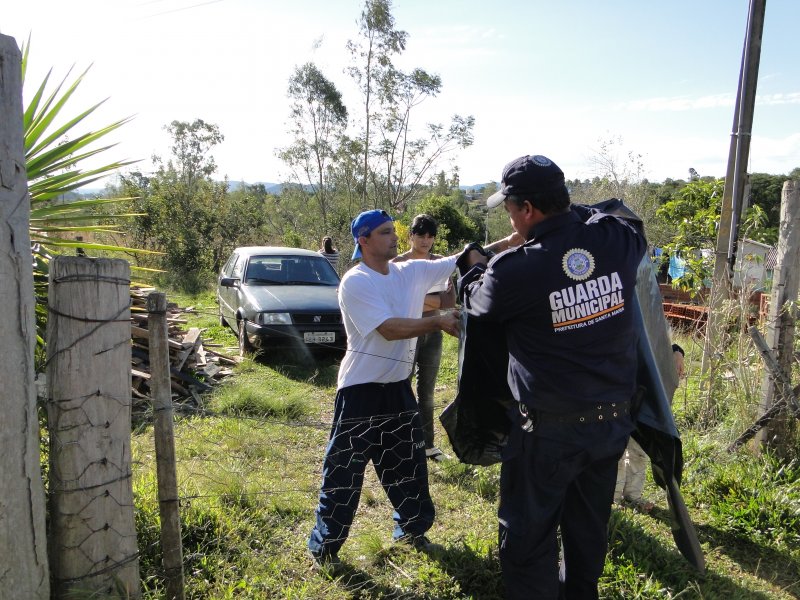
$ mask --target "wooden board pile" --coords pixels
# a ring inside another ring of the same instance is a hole
[[[699,305],[664,302],[663,307],[665,316],[672,325],[682,330],[691,330],[700,329],[704,327],[707,321],[708,313],[708,307]]]
[[[193,307],[181,308],[170,302],[167,310],[168,340],[170,360],[171,386],[173,402],[180,405],[193,405],[197,408],[202,408],[202,393],[210,390],[224,378],[232,373],[232,367],[241,359],[225,355],[212,349],[222,346],[203,340],[201,328],[186,328],[187,321],[181,315],[193,312]],[[150,376],[148,315],[146,306],[147,296],[154,289],[142,288],[131,288],[132,376],[132,393],[134,410],[141,409],[147,411],[150,407]]]

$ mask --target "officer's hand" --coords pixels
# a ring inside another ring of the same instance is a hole
[[[515,231],[515,232],[506,238],[509,248],[516,247],[524,244],[526,240],[525,237]]]
[[[445,332],[455,337],[459,337],[460,333],[460,313],[457,309],[456,310],[448,311],[438,316],[440,329]]]

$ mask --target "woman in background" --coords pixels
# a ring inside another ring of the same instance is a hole
[[[416,379],[416,393],[422,424],[425,441],[425,451],[427,458],[436,461],[442,461],[450,458],[434,444],[434,391],[442,354],[442,331],[436,331],[418,336],[417,340],[412,373]],[[443,257],[432,252],[438,230],[438,223],[434,218],[426,214],[420,214],[413,218],[409,233],[410,250],[396,257],[393,262],[400,262],[408,260],[435,260]],[[452,282],[448,276],[429,289],[424,302],[422,316],[427,317],[437,314],[440,309],[450,309],[455,307],[456,295]]]
[[[323,255],[329,262],[334,269],[338,272],[338,268],[339,254],[338,250],[334,247],[332,237],[326,236],[322,238],[322,246],[319,250],[319,253]]]

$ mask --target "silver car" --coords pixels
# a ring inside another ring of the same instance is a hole
[[[346,346],[346,336],[337,298],[339,277],[326,258],[317,252],[295,248],[259,246],[236,248],[220,273],[217,289],[220,323],[229,326],[238,336],[240,353],[245,354],[257,348],[282,347],[301,347],[315,350],[324,349],[343,350]]]

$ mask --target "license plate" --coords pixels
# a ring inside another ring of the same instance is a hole
[[[304,332],[304,343],[333,343],[335,340],[335,332]]]

